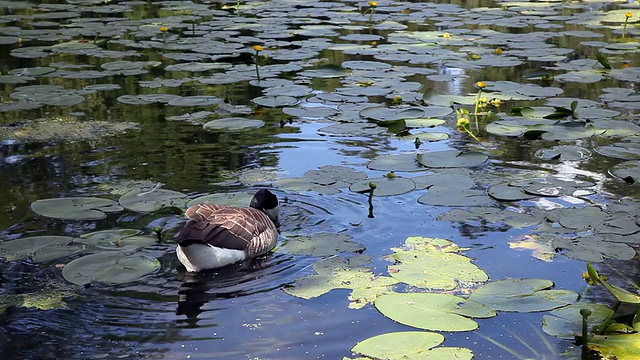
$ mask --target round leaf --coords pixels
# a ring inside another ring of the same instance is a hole
[[[109,284],[120,284],[137,280],[143,276],[156,271],[160,266],[159,261],[155,258],[137,254],[129,255],[119,252],[103,252],[89,255],[76,259],[67,264],[62,270],[62,274],[65,279],[70,282],[81,286],[87,284],[94,282],[101,282]]]
[[[56,198],[37,200],[31,204],[31,209],[36,213],[42,216],[66,220],[97,220],[106,218],[105,212],[116,212],[124,210],[113,200],[91,197],[70,197],[68,198]]]
[[[547,290],[554,286],[553,281],[542,279],[508,279],[499,281],[491,282],[480,287],[473,291],[469,297],[469,300],[473,300],[486,305],[495,310],[519,312],[526,312],[545,311],[565,306],[575,302],[579,295],[573,291],[565,290]]]

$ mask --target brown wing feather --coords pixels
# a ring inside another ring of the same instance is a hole
[[[275,245],[274,243],[265,243],[264,239],[277,238],[277,229],[267,215],[257,209],[233,207],[215,204],[197,204],[187,209],[186,215],[190,220],[178,236],[178,243],[188,240],[209,244],[218,247],[241,250],[254,254],[259,254],[267,251]],[[271,236],[264,236],[269,232]],[[256,243],[256,239],[261,240]]]

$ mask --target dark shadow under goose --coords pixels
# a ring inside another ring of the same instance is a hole
[[[233,207],[217,204],[197,204],[187,209],[185,213],[189,220],[176,239],[178,245],[176,250],[178,258],[189,272],[218,268],[267,253],[276,245],[278,234],[276,224],[278,224],[278,198],[268,190],[262,189],[256,192],[252,199],[249,207]]]

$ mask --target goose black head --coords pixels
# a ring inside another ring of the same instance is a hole
[[[273,224],[279,225],[279,203],[276,195],[266,189],[259,189],[255,194],[251,200],[250,207],[260,210],[267,214],[270,219],[275,223]]]

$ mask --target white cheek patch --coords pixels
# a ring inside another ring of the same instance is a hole
[[[276,208],[270,209],[266,209],[264,210],[265,212],[272,221],[274,221],[274,223],[277,223],[279,219],[279,206],[274,207]]]

